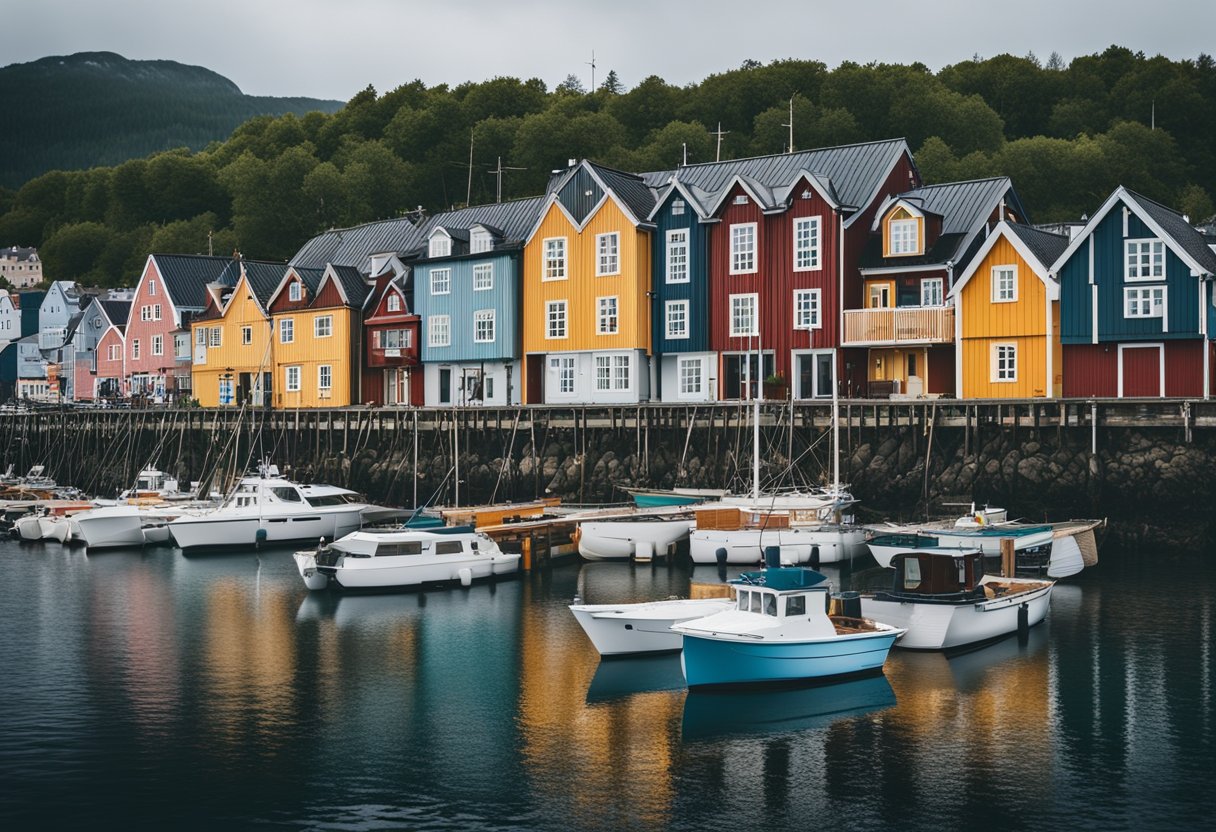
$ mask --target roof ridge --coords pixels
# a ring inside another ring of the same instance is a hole
[[[1012,181],[1010,177],[1006,175],[1000,175],[998,176],[986,177],[925,185],[922,185],[902,193],[910,193],[928,189],[979,183],[984,182],[991,182],[1003,180]]]
[[[751,161],[835,150],[872,145],[902,142],[906,143],[906,137],[897,137],[895,138],[881,139],[812,148],[791,153],[787,152],[775,153],[719,160],[712,162],[697,162],[679,166],[675,169],[676,171],[689,168]],[[650,173],[661,173],[667,171],[654,171]]]
[[[1003,220],[1006,225],[1012,229],[1014,229],[1019,233],[1022,231],[1028,231],[1043,235],[1059,238],[1063,240],[1070,240],[1069,235],[1061,234],[1043,229],[1037,228],[1030,224],[1017,222],[1010,222]]]
[[[598,169],[612,173],[616,173],[638,181],[644,185],[646,184],[641,174],[632,172],[625,171],[609,166],[602,164],[590,159],[582,160]]]
[[[1150,203],[1166,210],[1175,215],[1180,219],[1184,219],[1186,215],[1179,211],[1165,204],[1124,186],[1123,187],[1124,191],[1135,198]],[[1189,220],[1184,220],[1190,225]]]

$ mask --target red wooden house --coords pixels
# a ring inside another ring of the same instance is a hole
[[[376,405],[422,405],[424,396],[424,377],[420,360],[420,317],[412,311],[404,285],[405,278],[400,269],[386,267],[373,281],[370,295],[365,306],[364,331],[364,365],[362,375],[362,402]]]

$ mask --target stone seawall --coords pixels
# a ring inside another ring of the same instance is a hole
[[[459,458],[459,497],[461,504],[555,496],[573,504],[625,501],[624,485],[750,489],[752,450],[751,408],[735,405],[716,406],[437,411],[372,410],[227,413],[193,410],[118,412],[61,411],[0,415],[5,460],[19,473],[40,462],[60,481],[105,496],[129,485],[140,468],[151,463],[184,479],[198,479],[215,470],[216,483],[226,483],[257,459],[267,457],[295,478],[346,485],[388,504],[412,505],[414,500],[450,503],[456,498],[455,458]],[[1035,520],[1108,517],[1111,543],[1122,546],[1198,547],[1213,540],[1211,473],[1216,469],[1216,430],[1206,429],[1204,419],[1172,403],[1161,412],[1147,413],[1117,405],[1016,404],[935,406],[851,403],[841,409],[841,480],[851,485],[864,520],[913,519],[940,512],[942,503],[975,501],[1008,507],[1013,515]],[[822,405],[769,405],[761,414],[761,482],[820,485],[831,480],[830,410]]]

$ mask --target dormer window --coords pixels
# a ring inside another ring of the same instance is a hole
[[[891,219],[889,226],[889,254],[893,256],[915,254],[919,252],[918,223],[915,218],[904,218],[902,219]]]
[[[489,252],[492,247],[492,237],[490,233],[483,229],[475,229],[471,232],[470,241],[470,253],[480,253]]]
[[[685,208],[686,204],[684,200],[680,199],[674,199],[671,204],[671,215],[676,216],[685,214]]]
[[[395,294],[389,294],[387,301],[387,312],[398,312],[401,308],[401,297]]]
[[[450,256],[452,243],[450,237],[443,233],[437,233],[430,238],[429,245],[429,257],[433,258]]]
[[[297,302],[301,300],[302,294],[301,285],[298,281],[294,281],[289,284],[289,300],[293,302]]]

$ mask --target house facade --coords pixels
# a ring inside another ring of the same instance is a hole
[[[90,373],[89,386],[93,400],[100,401],[126,397],[128,393],[127,385],[125,332],[127,319],[123,318],[120,323],[117,319],[104,331],[98,341],[94,355],[93,369]],[[77,391],[81,390],[83,386],[78,380]],[[116,311],[114,318],[120,317]]]
[[[116,325],[125,327],[130,307],[130,301],[107,300],[100,297],[91,297],[76,319],[68,335],[64,351],[64,371],[70,378],[70,399],[77,401],[88,401],[98,398],[98,368],[101,357],[100,341]],[[115,346],[112,340],[110,346]]]
[[[1120,186],[1074,238],[1052,268],[1061,284],[1061,336],[1063,347],[1065,397],[1209,397],[1212,389],[1213,339],[1216,316],[1213,307],[1213,277],[1216,273],[1216,256],[1205,239],[1180,213]]]
[[[7,248],[0,249],[0,278],[6,280],[10,286],[16,289],[22,289],[32,287],[42,282],[44,278],[42,264],[36,248],[11,246]]]
[[[365,307],[363,357],[362,402],[373,405],[414,406],[424,403],[423,372],[420,356],[420,317],[412,311],[405,287],[407,270],[402,264],[399,268],[385,268],[373,279]]]
[[[956,397],[969,399],[1059,397],[1063,390],[1063,367],[1060,336],[1059,285],[1049,270],[1068,244],[1068,238],[1004,220],[993,229],[949,293],[955,312]]]

